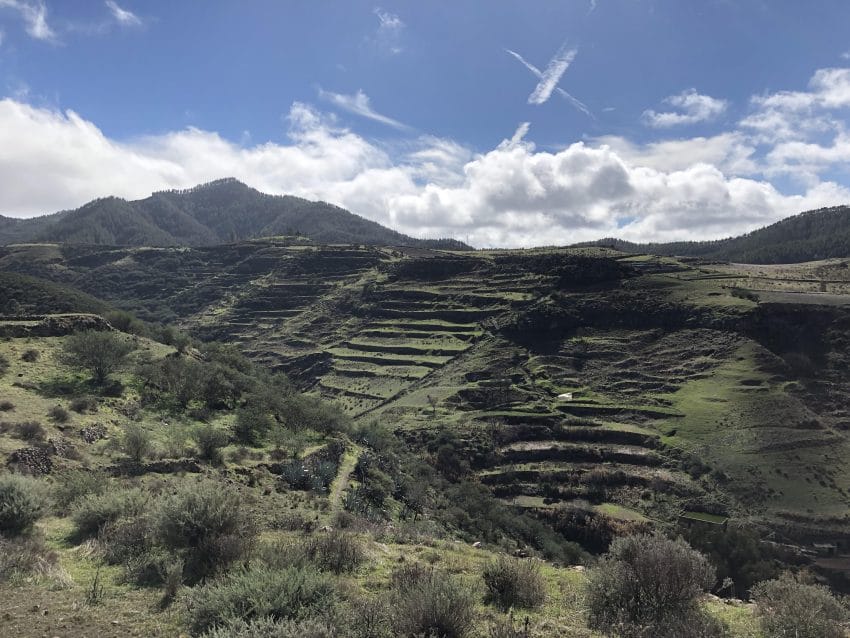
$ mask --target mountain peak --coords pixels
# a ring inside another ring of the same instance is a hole
[[[279,235],[301,234],[318,243],[339,243],[412,246],[467,250],[466,245],[454,240],[420,240],[402,234],[336,206],[295,197],[272,196],[261,192],[230,176],[186,189],[159,191],[144,199],[132,201],[111,197],[95,200],[54,220],[38,217],[15,225],[15,232],[0,232],[0,243],[30,240],[69,243],[164,246],[175,245],[207,245]]]

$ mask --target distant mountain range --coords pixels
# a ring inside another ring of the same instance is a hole
[[[0,244],[43,242],[75,244],[134,246],[203,246],[280,235],[300,235],[320,244],[359,244],[469,250],[469,246],[455,239],[417,239],[390,229],[331,204],[294,197],[264,194],[232,178],[225,178],[189,189],[159,192],[145,199],[133,201],[110,197],[95,200],[77,209],[29,219],[18,219],[0,216]],[[625,252],[690,257],[749,263],[789,263],[850,256],[850,205],[805,212],[741,236],[711,241],[636,244],[613,237],[579,244],[610,246]]]
[[[0,216],[0,244],[32,242],[51,242],[75,244],[140,246],[210,245],[269,236],[298,234],[319,243],[336,243],[411,246],[450,249],[470,249],[462,242],[451,239],[415,239],[333,205],[290,196],[275,196],[262,193],[232,178],[225,178],[186,190],[158,192],[145,199],[133,201],[110,197],[95,200],[77,209],[30,219],[17,219]]]
[[[696,257],[744,263],[792,263],[832,258],[850,257],[850,206],[840,206],[801,213],[765,227],[737,237],[711,241],[659,243],[639,244],[611,238],[580,244],[584,245],[611,246],[624,252],[676,256]]]

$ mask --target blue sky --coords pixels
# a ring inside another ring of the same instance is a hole
[[[850,135],[847,130],[850,93],[850,3],[822,0],[816,6],[794,1],[629,0],[396,2],[242,1],[170,2],[131,0],[0,0],[0,213],[23,217],[77,206],[94,197],[113,194],[131,198],[231,175],[265,191],[323,199],[416,236],[455,236],[481,246],[562,243],[615,234],[637,240],[698,239],[737,234],[807,208],[850,202]]]

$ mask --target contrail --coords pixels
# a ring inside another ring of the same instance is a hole
[[[576,55],[577,49],[567,49],[563,45],[551,60],[542,74],[539,82],[531,94],[528,99],[528,103],[539,105],[545,103],[550,97],[553,91],[563,75]]]
[[[560,87],[555,86],[554,90],[577,109],[593,119],[595,119],[595,117],[585,104]],[[504,49],[507,53],[516,59],[532,73],[536,77],[542,82],[544,74],[539,68],[529,62],[521,54],[509,49]],[[576,50],[571,50],[572,55],[563,70],[555,81],[556,84],[577,52]],[[530,95],[528,103],[532,103]],[[550,68],[553,63],[550,62]]]

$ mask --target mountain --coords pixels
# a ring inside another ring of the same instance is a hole
[[[839,206],[805,212],[743,235],[737,237],[711,241],[658,243],[639,244],[612,238],[608,238],[578,245],[609,246],[625,252],[673,256],[686,256],[746,263],[774,264],[779,263],[797,263],[832,258],[850,257],[850,206]]]
[[[319,243],[343,243],[408,246],[468,250],[464,243],[451,239],[427,240],[412,238],[333,205],[290,196],[275,196],[262,193],[230,177],[186,190],[158,192],[143,200],[129,201],[115,197],[97,199],[75,210],[27,220],[14,219],[0,216],[0,244],[31,242],[135,246],[212,245],[233,241],[288,234],[299,234]]]

